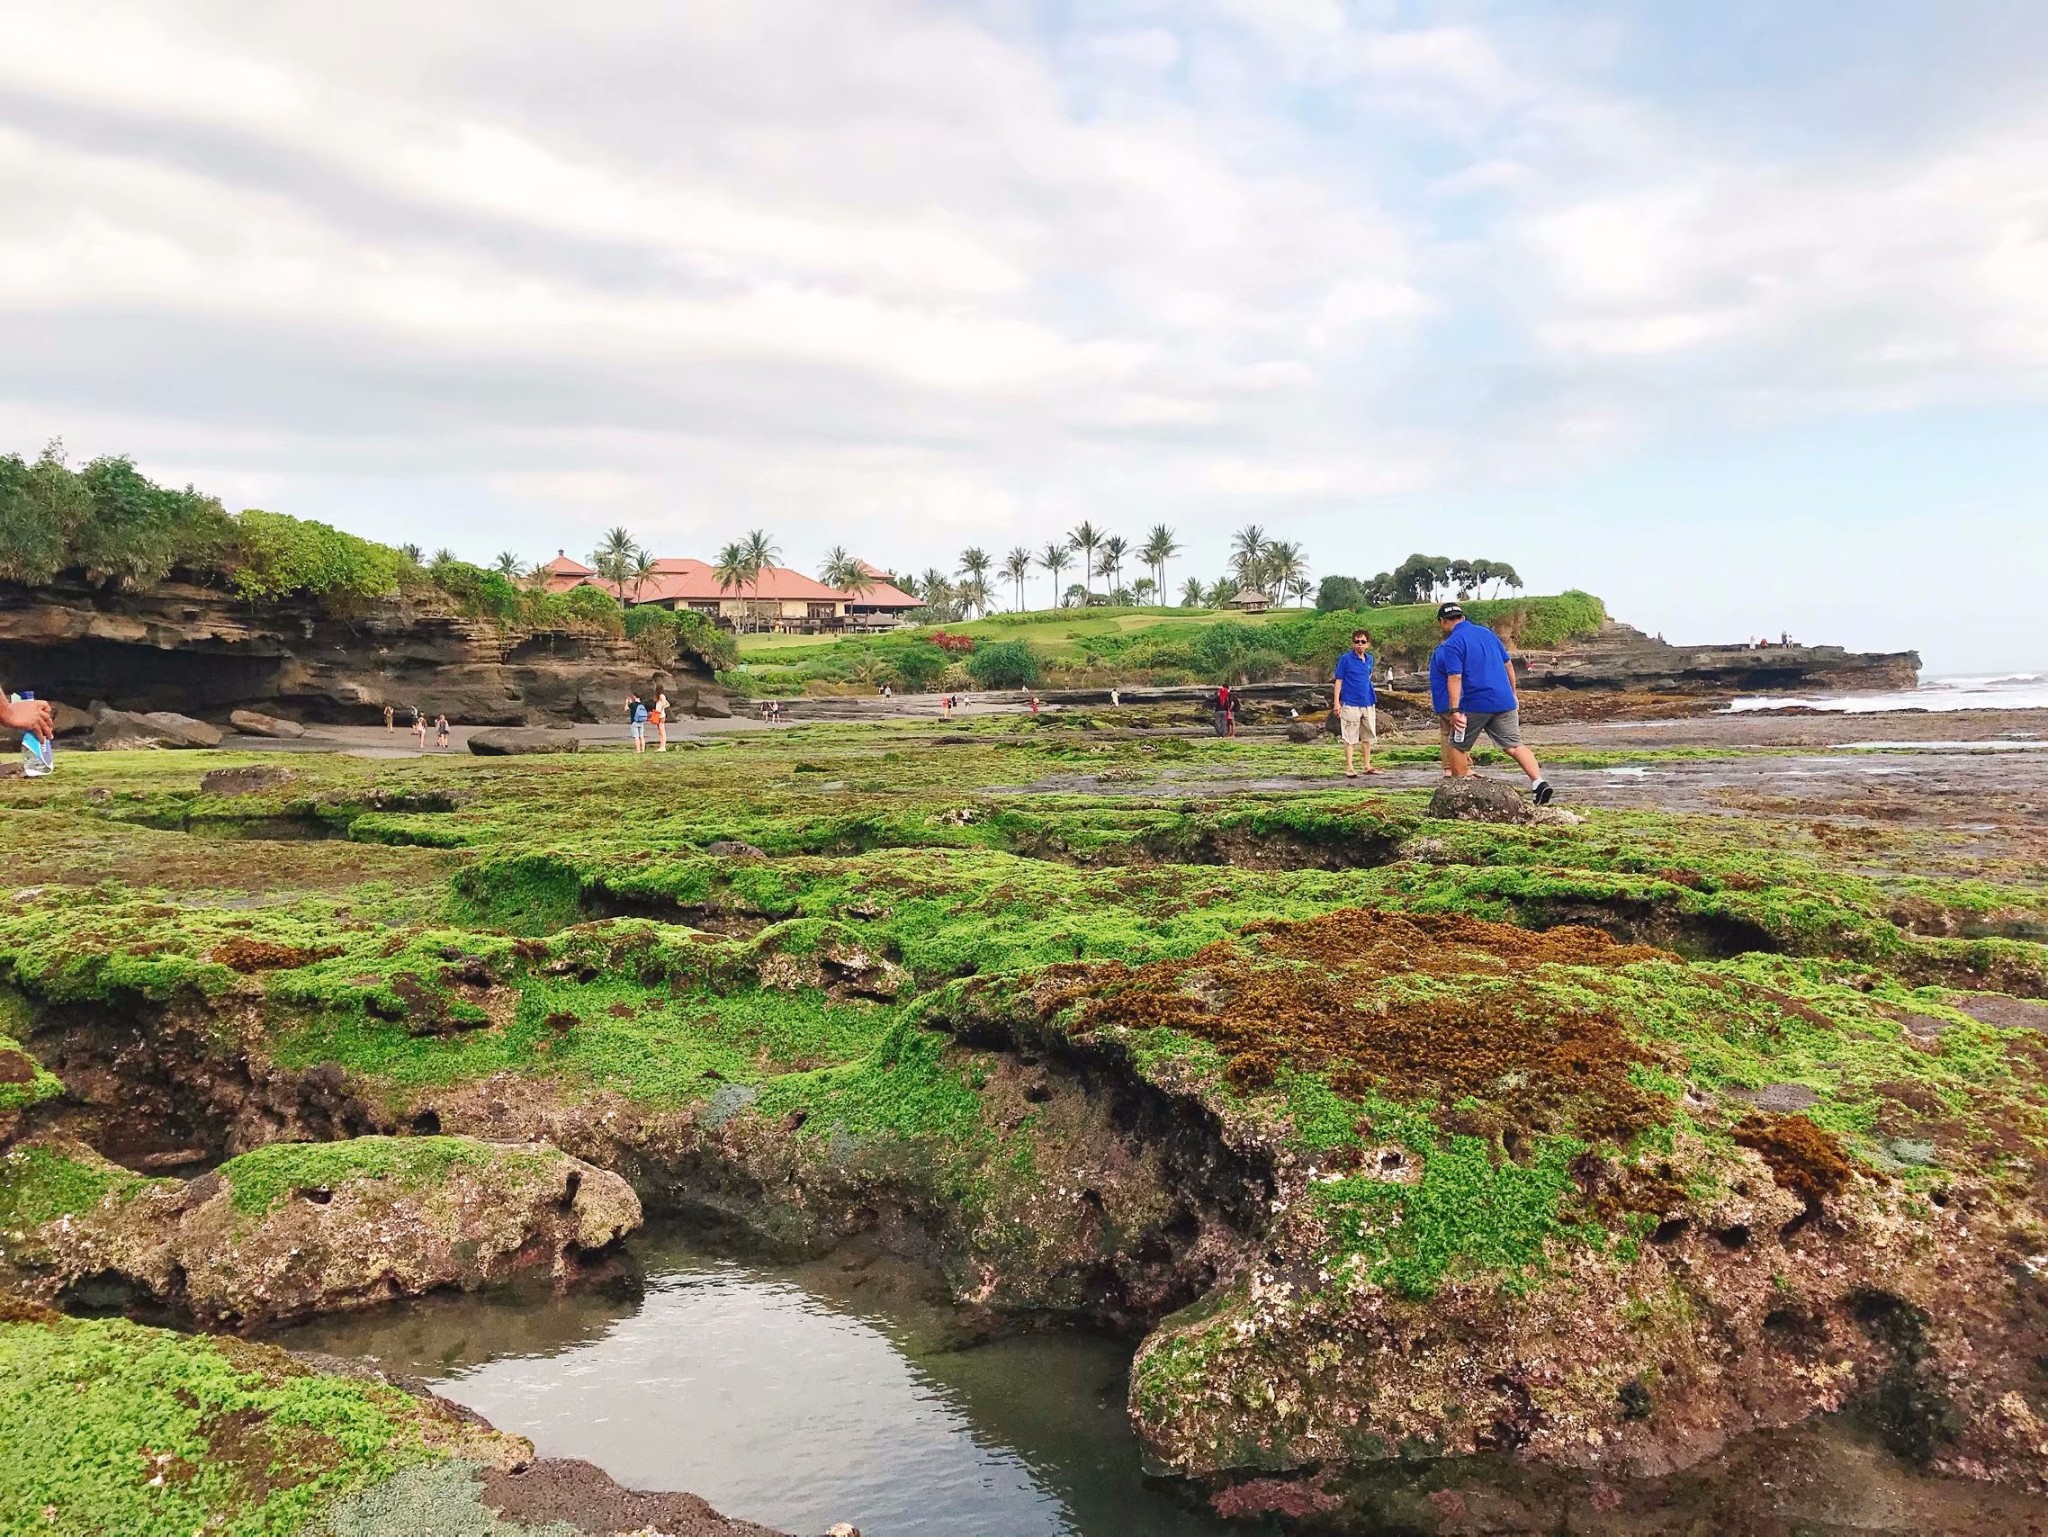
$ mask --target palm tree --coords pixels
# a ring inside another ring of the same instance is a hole
[[[434,554],[430,563],[434,566],[443,566],[455,563],[458,559],[451,549],[444,547],[437,550]]]
[[[825,585],[852,595],[857,598],[873,590],[877,583],[863,564],[847,552],[843,546],[834,546],[828,551],[819,578]]]
[[[629,575],[633,588],[635,601],[638,602],[645,584],[656,575],[656,562],[650,551],[641,547],[635,551]]]
[[[744,545],[746,556],[752,571],[752,580],[758,600],[760,578],[764,570],[774,566],[780,557],[779,545],[764,529],[754,529],[746,535]]]
[[[509,578],[517,578],[522,572],[523,564],[515,553],[508,551],[498,553],[493,563],[493,568],[497,573]]]
[[[1189,577],[1185,581],[1180,602],[1182,607],[1197,608],[1204,606],[1208,591],[1198,577]]]
[[[1014,547],[1003,563],[1003,574],[1015,584],[1017,612],[1024,610],[1024,582],[1033,563],[1032,551],[1023,547]]]
[[[935,568],[928,568],[919,580],[919,595],[935,621],[944,622],[952,617],[952,608],[957,598],[955,590],[944,574]]]
[[[414,566],[424,565],[424,553],[422,547],[416,543],[408,543],[400,546],[400,552]]]
[[[596,573],[614,585],[618,599],[623,606],[625,599],[625,586],[629,579],[640,548],[624,526],[615,526],[606,532],[604,540],[590,558],[590,563]]]
[[[1071,564],[1072,550],[1068,544],[1058,541],[1050,541],[1037,557],[1038,563],[1051,574],[1053,582],[1053,602],[1051,606],[1055,608],[1060,606],[1059,597],[1060,591],[1059,574]]]
[[[1092,596],[1092,590],[1089,586],[1088,579],[1092,573],[1094,552],[1102,545],[1104,534],[1093,526],[1091,521],[1085,521],[1069,534],[1069,543],[1082,557],[1080,568],[1083,574],[1084,606]]]
[[[1153,569],[1157,591],[1164,593],[1167,587],[1165,569],[1167,561],[1180,552],[1173,529],[1162,523],[1153,527],[1145,544],[1139,552],[1139,558]]]
[[[1122,562],[1130,552],[1128,542],[1120,536],[1112,535],[1102,539],[1102,564],[1111,578],[1112,593],[1121,588],[1121,570]]]
[[[741,592],[747,583],[758,579],[758,567],[751,565],[747,545],[739,540],[722,546],[714,563],[712,573],[722,591]],[[735,630],[743,628],[743,623],[735,622]]]
[[[1157,585],[1151,576],[1143,576],[1134,580],[1132,587],[1132,596],[1138,605],[1146,606],[1148,601],[1157,594]]]
[[[956,588],[955,595],[962,608],[962,616],[972,613],[985,614],[988,607],[990,594],[986,582],[976,577],[967,577]]]
[[[1255,524],[1248,524],[1231,537],[1231,565],[1243,586],[1255,584],[1262,574],[1262,564],[1269,548],[1269,541],[1262,527]]]
[[[993,564],[990,556],[979,547],[970,547],[962,552],[960,559],[960,572],[967,580],[961,590],[963,598],[971,588],[980,594],[980,605],[985,607],[987,592],[986,578]],[[970,608],[978,606],[970,603]]]
[[[1270,586],[1274,596],[1279,597],[1298,586],[1305,585],[1308,569],[1305,557],[1299,544],[1291,541],[1273,541],[1267,547],[1262,561],[1260,574]]]

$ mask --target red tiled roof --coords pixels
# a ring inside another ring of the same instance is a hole
[[[593,568],[581,564],[566,556],[565,552],[559,550],[557,556],[545,564],[544,569],[552,574],[584,576],[594,575]]]
[[[626,586],[627,602],[703,602],[758,598],[765,601],[848,602],[867,609],[911,609],[921,605],[918,599],[883,581],[857,596],[830,587],[790,567],[764,566],[757,584],[751,581],[738,589],[720,586],[712,565],[697,559],[670,557],[654,561],[654,574],[636,589],[630,581]],[[578,579],[567,584],[610,587],[584,568],[577,568],[589,581]],[[863,563],[863,569],[879,577],[881,573]]]

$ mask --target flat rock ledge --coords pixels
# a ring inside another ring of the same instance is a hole
[[[580,744],[573,732],[536,728],[501,728],[473,732],[468,739],[468,749],[473,754],[483,756],[504,756],[578,752]]]
[[[460,1137],[366,1137],[331,1144],[281,1143],[247,1153],[192,1181],[138,1179],[69,1139],[44,1139],[42,1153],[107,1184],[106,1193],[92,1208],[47,1222],[14,1249],[21,1293],[64,1307],[120,1306],[158,1312],[211,1329],[238,1329],[371,1305],[442,1289],[475,1289],[542,1268],[564,1283],[605,1263],[619,1240],[642,1224],[641,1204],[626,1181],[544,1144],[489,1143]]]

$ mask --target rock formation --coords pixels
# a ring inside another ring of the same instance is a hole
[[[411,595],[373,603],[344,615],[307,600],[255,605],[218,589],[168,582],[148,591],[112,592],[82,587],[23,588],[0,583],[0,680],[76,707],[97,700],[131,714],[174,709],[226,723],[237,710],[320,723],[381,723],[383,709],[419,707],[469,725],[567,724],[622,720],[628,694],[665,687],[677,714],[723,715],[730,711],[707,666],[686,655],[665,671],[651,667],[629,642],[592,628],[527,630],[461,616],[434,599]]]
[[[210,1328],[239,1327],[374,1304],[443,1288],[476,1289],[524,1270],[547,1266],[558,1278],[575,1274],[642,1222],[640,1204],[624,1180],[542,1144],[503,1145],[446,1137],[367,1138],[322,1145],[279,1143],[251,1152],[194,1181],[140,1180],[68,1138],[22,1145],[10,1157],[62,1163],[66,1178],[99,1180],[107,1191],[92,1208],[46,1223],[8,1255],[28,1276],[26,1295],[66,1303],[143,1301]]]
[[[1839,646],[1800,645],[1753,648],[1743,645],[1676,646],[1648,636],[1626,624],[1609,621],[1591,638],[1552,652],[1522,652],[1521,685],[1526,689],[1622,690],[1696,694],[1731,694],[1913,689],[1921,666],[1918,652],[1852,653]]]

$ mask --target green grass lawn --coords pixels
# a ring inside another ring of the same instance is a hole
[[[1278,614],[1242,615],[1226,610],[1155,607],[1127,607],[998,613],[978,620],[941,626],[921,626],[888,632],[891,640],[900,643],[928,637],[942,629],[951,634],[964,634],[991,641],[1022,639],[1043,650],[1051,661],[1079,659],[1082,639],[1121,636],[1153,628],[1176,630],[1205,627],[1230,619],[1257,626],[1270,622]],[[744,660],[772,652],[775,663],[798,663],[843,647],[854,648],[875,642],[873,636],[822,637],[796,634],[757,634],[738,637],[739,652]]]

